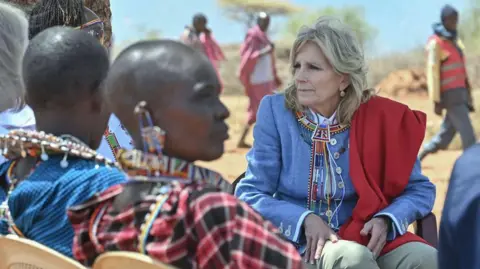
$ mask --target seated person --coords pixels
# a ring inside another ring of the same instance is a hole
[[[67,27],[53,27],[44,31],[31,40],[23,60],[23,75],[28,103],[35,113],[38,132],[15,130],[0,138],[3,154],[11,160],[0,165],[0,193],[7,194],[7,198],[2,204],[3,221],[0,226],[2,233],[6,233],[9,227],[20,236],[36,241],[56,250],[65,255],[72,256],[73,231],[66,213],[68,207],[83,202],[96,193],[104,190],[111,186],[125,181],[125,174],[116,168],[110,167],[112,163],[96,153],[94,149],[98,147],[107,124],[109,113],[104,106],[100,88],[109,68],[109,59],[106,51],[96,39],[84,32]]]
[[[117,250],[138,252],[180,268],[302,268],[301,258],[294,246],[278,236],[276,229],[248,206],[222,190],[228,191],[230,185],[213,171],[196,166],[193,162],[198,160],[209,161],[219,158],[224,152],[224,142],[228,137],[225,120],[230,114],[219,98],[220,84],[213,67],[204,56],[184,44],[169,40],[142,41],[130,46],[119,55],[113,64],[106,83],[105,96],[109,106],[131,133],[137,150],[120,152],[118,158],[120,165],[132,177],[127,184],[115,186],[104,192],[96,195],[89,201],[70,210],[69,215],[75,231],[74,246],[74,257],[84,265],[91,266],[97,256],[104,252]]]
[[[28,44],[28,22],[25,13],[19,9],[2,2],[0,5],[0,20],[1,24],[0,31],[0,39],[4,43],[0,57],[0,89],[1,93],[0,100],[0,134],[7,134],[10,130],[19,128],[32,130],[36,127],[33,112],[30,107],[25,106],[24,95],[25,93],[21,73],[22,59]],[[0,156],[0,165],[6,159]],[[0,197],[1,202],[5,197]]]
[[[435,198],[435,186],[422,174],[417,154],[425,134],[426,118],[423,113],[410,110],[407,106],[382,97],[375,96],[374,91],[366,87],[366,68],[362,49],[352,30],[338,20],[323,16],[311,27],[305,27],[301,29],[291,51],[291,63],[294,81],[283,93],[265,97],[261,103],[254,132],[254,146],[247,155],[248,166],[245,177],[238,184],[235,195],[250,205],[265,218],[273,222],[291,242],[295,243],[309,268],[398,268],[402,269],[425,268],[436,269],[436,250],[419,237],[407,231],[408,225],[431,212]]]
[[[455,163],[451,176],[440,225],[439,242],[439,268],[444,269],[467,269],[480,268],[480,259],[479,255],[480,243],[480,173],[480,144],[477,143],[465,151]]]
[[[102,45],[104,44],[104,23],[93,11],[85,7],[83,0],[43,0],[35,4],[30,14],[29,20],[30,24],[29,34],[31,38],[47,28],[55,26],[69,26],[87,32],[99,40]],[[97,151],[104,156],[113,160],[117,151],[121,148],[131,149],[133,146],[130,135],[125,130],[116,116],[112,114],[110,118],[101,143]]]

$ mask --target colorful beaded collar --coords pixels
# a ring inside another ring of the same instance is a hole
[[[176,158],[144,152],[139,150],[130,150],[120,149],[117,155],[118,163],[122,170],[126,172],[133,180],[160,182],[170,183],[174,181],[185,184],[194,182],[200,184],[207,184],[225,191],[230,191],[230,184],[218,173],[209,169],[197,166],[190,162]]]
[[[295,111],[295,116],[297,120],[301,125],[303,127],[307,130],[311,132],[317,131],[320,129],[328,129],[323,127],[318,126],[319,128],[318,127],[317,129],[317,124],[309,119],[306,113],[297,111],[296,113]],[[330,135],[333,135],[342,132],[347,129],[349,128],[349,124],[344,126],[337,124],[329,125]]]

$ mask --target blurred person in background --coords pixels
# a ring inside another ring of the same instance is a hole
[[[256,121],[256,115],[260,102],[264,96],[271,94],[281,85],[281,81],[278,77],[275,62],[274,44],[268,38],[267,33],[270,23],[270,16],[264,12],[260,12],[257,17],[257,24],[248,31],[240,50],[241,60],[238,75],[241,82],[245,89],[245,92],[249,100],[247,121],[244,127],[240,138],[237,144],[238,148],[249,148],[250,146],[245,141],[251,127]]]
[[[469,112],[474,112],[474,106],[471,91],[471,86],[469,82],[465,63],[464,48],[463,44],[459,38],[457,29],[459,18],[459,13],[454,7],[447,5],[441,9],[441,22],[433,25],[434,34],[430,37],[426,47],[427,53],[427,80],[429,96],[434,105],[434,111],[436,115],[441,116],[444,109],[446,113],[439,131],[425,146],[419,157],[421,161],[428,155],[447,148],[457,132],[460,134],[464,151],[476,142],[474,130],[469,116]]]
[[[205,54],[215,69],[218,77],[222,86],[220,92],[224,91],[219,70],[220,62],[226,60],[226,58],[220,46],[213,36],[211,29],[207,27],[208,21],[206,16],[201,13],[196,13],[193,17],[191,26],[185,26],[185,29],[181,37],[181,41],[185,44],[190,46],[196,50],[201,52]]]

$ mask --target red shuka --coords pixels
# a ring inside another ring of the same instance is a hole
[[[368,245],[369,236],[362,236],[360,233],[365,223],[369,221],[376,213],[390,205],[393,199],[401,195],[406,187],[425,134],[426,124],[426,115],[419,111],[411,110],[405,105],[383,97],[374,97],[367,102],[361,105],[354,115],[352,121],[350,133],[350,175],[355,189],[359,198],[351,217],[340,229],[339,234],[342,239],[358,242],[363,245]],[[407,233],[386,244],[381,254],[385,254],[403,244],[416,241],[426,243],[423,239],[413,233]]]

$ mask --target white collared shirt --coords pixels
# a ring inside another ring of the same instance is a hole
[[[309,109],[312,115],[312,119],[316,124],[323,125],[333,125],[338,123],[336,116],[336,110],[333,114],[333,115],[328,118],[325,117],[320,114],[315,112],[311,109]]]

